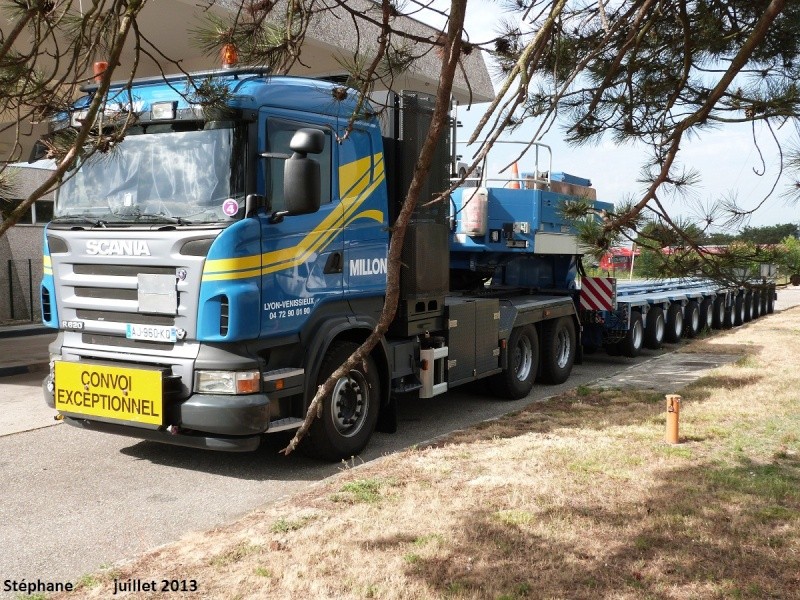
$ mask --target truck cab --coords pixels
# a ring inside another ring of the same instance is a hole
[[[111,89],[104,119],[127,97],[136,99],[121,112],[136,111],[136,122],[114,150],[86,158],[67,177],[58,194],[56,213],[44,239],[43,322],[61,332],[50,350],[58,358],[44,384],[47,401],[73,424],[201,447],[245,450],[255,448],[263,431],[294,426],[303,409],[305,368],[320,368],[305,361],[309,349],[346,324],[352,340],[367,335],[381,306],[386,269],[388,215],[381,135],[376,118],[364,119],[341,141],[356,99],[335,100],[336,84],[322,81],[270,76],[258,70],[237,69],[199,75],[225,87],[230,98],[226,110],[208,109],[191,101],[191,86],[185,78],[139,80],[129,95],[123,86]],[[91,97],[76,105],[71,119],[78,118]]]

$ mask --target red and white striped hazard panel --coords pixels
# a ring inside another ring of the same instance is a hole
[[[616,301],[616,278],[592,277],[581,277],[580,308],[587,310],[604,310],[611,311],[615,309]]]

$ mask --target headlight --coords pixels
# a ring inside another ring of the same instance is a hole
[[[195,374],[195,390],[197,393],[230,394],[245,394],[256,393],[260,391],[260,373],[257,369],[253,371],[197,371]]]

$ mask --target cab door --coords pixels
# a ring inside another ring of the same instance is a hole
[[[374,312],[381,310],[386,287],[388,244],[388,232],[387,195],[385,179],[385,164],[378,126],[360,122],[339,146],[339,193],[344,210],[344,255],[345,287],[348,299],[355,312]]]
[[[289,143],[295,132],[302,127],[314,127],[325,132],[325,145],[322,153],[309,156],[320,163],[321,183],[320,211],[312,214],[272,218],[272,214],[283,209],[283,178],[284,160],[273,158],[263,160],[257,178],[270,207],[260,218],[262,231],[262,304],[261,327],[262,335],[278,335],[298,332],[314,312],[324,306],[335,309],[335,303],[341,302],[343,294],[343,243],[342,230],[343,212],[338,193],[338,177],[334,167],[337,149],[333,141],[332,123],[324,118],[286,110],[264,109],[259,113],[260,152],[291,154]]]

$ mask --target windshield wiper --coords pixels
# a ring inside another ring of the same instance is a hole
[[[136,213],[131,215],[136,221],[143,219],[154,220],[159,220],[180,225],[188,225],[192,223],[192,221],[179,217],[174,217],[166,215],[162,213]]]
[[[67,215],[63,216],[59,216],[53,219],[53,222],[57,223],[64,222],[78,222],[92,225],[92,227],[99,227],[103,228],[107,227],[107,221],[84,215]]]

